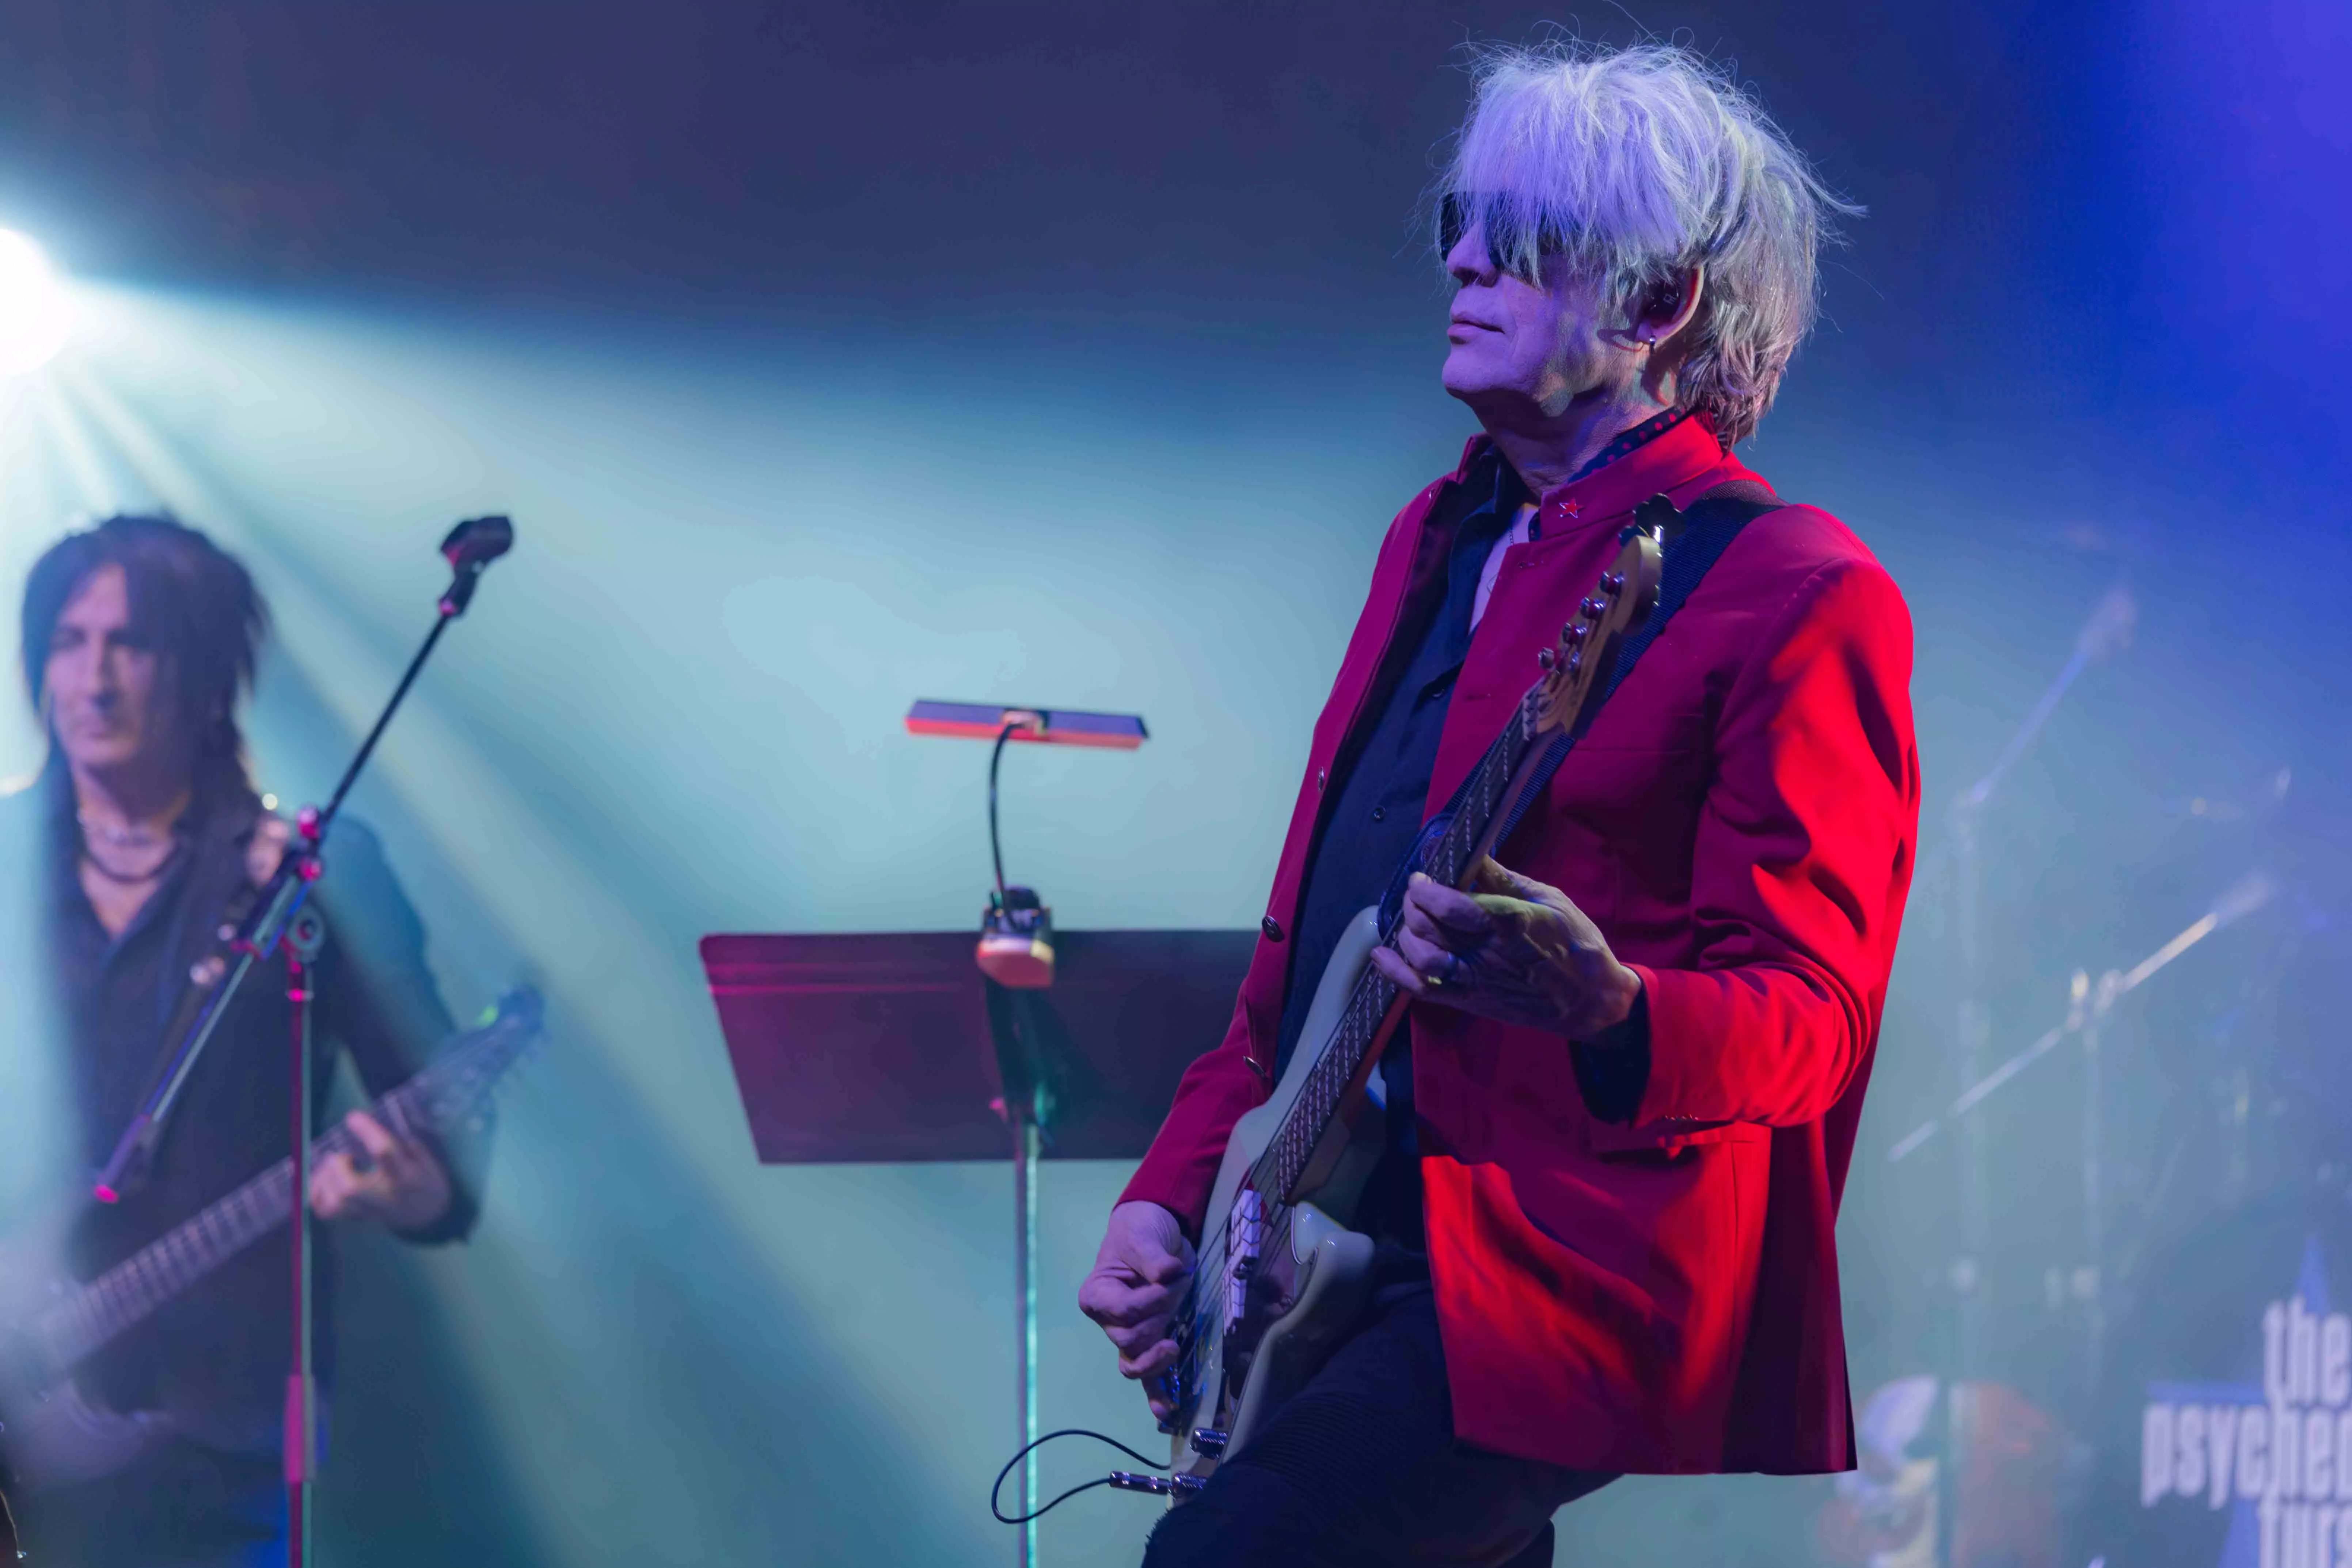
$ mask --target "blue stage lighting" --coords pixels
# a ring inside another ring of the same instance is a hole
[[[0,377],[16,375],[37,368],[57,354],[71,332],[74,313],[71,298],[38,247],[20,234],[0,228]]]

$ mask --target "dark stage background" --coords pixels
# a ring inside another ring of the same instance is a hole
[[[997,1562],[1012,1550],[983,1505],[1011,1429],[1003,1170],[758,1171],[691,953],[703,930],[961,927],[984,883],[977,752],[896,735],[907,698],[998,695],[1147,712],[1156,738],[1137,758],[1019,757],[1008,851],[1075,926],[1246,926],[1256,915],[1298,760],[1383,524],[1471,428],[1435,386],[1445,293],[1412,216],[1464,97],[1464,39],[1669,35],[1731,62],[1865,216],[1827,267],[1827,319],[1748,456],[1783,491],[1845,516],[1899,577],[1914,607],[1930,859],[1914,905],[1842,1228],[1855,1388],[1956,1365],[1954,1139],[1890,1167],[1885,1150],[1957,1089],[1958,952],[1946,807],[2000,752],[2111,587],[2135,595],[2137,637],[2083,675],[1984,817],[1983,961],[1992,1058],[2065,1016],[2069,972],[2127,969],[2256,870],[2276,894],[2148,982],[2107,1029],[2109,1299],[2122,1345],[2178,1300],[2180,1243],[2266,1194],[2293,1207],[2345,1149],[2346,520],[2352,10],[2319,0],[1608,6],[1577,16],[1490,5],[1190,5],[300,4],[0,0],[0,222],[37,237],[88,297],[86,330],[51,370],[0,390],[0,542],[7,584],[78,511],[164,502],[255,555],[286,634],[264,683],[258,737],[273,788],[320,793],[438,590],[428,544],[460,512],[511,507],[523,532],[363,798],[434,925],[436,963],[461,1011],[521,967],[548,978],[558,1047],[510,1104],[483,1238],[424,1259],[358,1237],[322,1552],[331,1563]],[[2067,1047],[1985,1110],[1992,1180],[1981,1369],[2065,1425],[2031,1464],[2077,1489],[2140,1457],[2105,1441],[2145,1380],[2231,1371],[2149,1363],[2083,1385],[2079,1052]],[[1628,1482],[1565,1516],[1561,1562],[1812,1563],[1825,1481]],[[1069,1300],[1120,1169],[1075,1164],[1050,1173],[1046,1416],[1150,1431]],[[1051,1562],[1122,1561],[1150,1524],[1148,1504],[1093,1494],[1047,1521]],[[2294,1247],[2243,1299],[2194,1309],[2252,1348],[2261,1304],[2292,1288]],[[21,717],[0,764],[36,754]]]

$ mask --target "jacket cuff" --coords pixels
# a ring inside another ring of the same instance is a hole
[[[440,1162],[450,1188],[450,1201],[441,1215],[426,1226],[413,1229],[396,1229],[392,1233],[406,1243],[421,1246],[436,1246],[467,1239],[480,1216],[478,1159],[466,1163],[478,1168],[463,1170],[444,1141],[427,1136],[420,1139]]]
[[[1711,1082],[1717,1063],[1694,1061],[1688,1045],[1693,1039],[1718,1039],[1723,1033],[1720,1019],[1706,1016],[1706,988],[1689,984],[1701,977],[1689,971],[1661,970],[1630,964],[1642,980],[1647,1030],[1644,1047],[1649,1069],[1633,1121],[1636,1126],[1668,1119],[1687,1120],[1700,1111],[1690,1100],[1698,1079]]]
[[[1626,1018],[1590,1042],[1570,1042],[1570,1055],[1577,1083],[1588,1111],[1600,1122],[1631,1126],[1635,1122],[1651,1074],[1650,974],[1637,966],[1631,965],[1643,983]]]
[[[1215,1163],[1161,1162],[1148,1158],[1114,1203],[1151,1202],[1176,1215],[1187,1238],[1198,1244],[1202,1231],[1202,1216],[1216,1172]]]

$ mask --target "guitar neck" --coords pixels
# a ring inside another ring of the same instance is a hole
[[[142,1321],[240,1252],[290,1220],[295,1165],[289,1155],[38,1315],[32,1328],[53,1365],[61,1373]],[[428,1076],[421,1076],[375,1101],[370,1113],[393,1127],[429,1125],[434,1087]],[[310,1146],[313,1163],[337,1153],[358,1153],[362,1146],[340,1121]]]
[[[1322,1048],[1282,1126],[1253,1170],[1250,1185],[1258,1192],[1285,1199],[1293,1192],[1372,1049],[1386,1035],[1392,1016],[1402,1008],[1402,992],[1370,965],[1358,979],[1339,1025]],[[1483,853],[1507,804],[1518,795],[1517,785],[1536,761],[1545,733],[1535,721],[1535,694],[1531,692],[1467,778],[1444,829],[1421,854],[1420,868],[1435,880],[1459,888]],[[1382,942],[1393,940],[1393,930],[1382,930]]]

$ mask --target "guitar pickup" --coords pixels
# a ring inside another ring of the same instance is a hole
[[[1227,1222],[1228,1253],[1225,1278],[1225,1332],[1230,1333],[1241,1321],[1244,1312],[1250,1279],[1262,1254],[1266,1230],[1261,1194],[1245,1186],[1237,1195]]]

